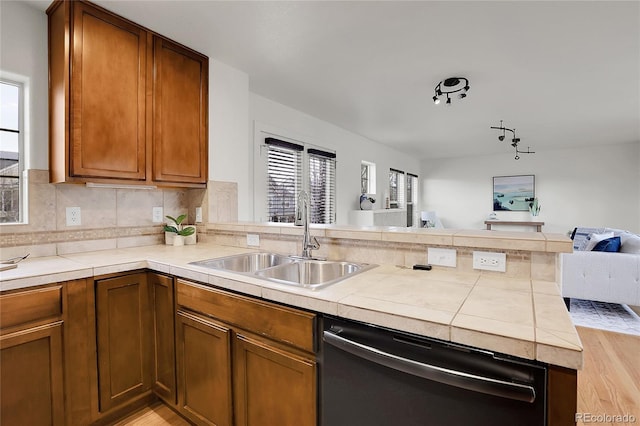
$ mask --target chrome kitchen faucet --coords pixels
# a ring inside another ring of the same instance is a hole
[[[304,226],[304,232],[302,248],[303,248],[301,257],[306,258],[312,258],[312,254],[311,251],[319,249],[320,245],[315,237],[310,236],[309,227],[310,216],[309,207],[309,201],[310,203],[309,195],[306,191],[302,190],[298,196],[297,208],[295,222],[295,226]]]

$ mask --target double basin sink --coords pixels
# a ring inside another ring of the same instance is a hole
[[[356,274],[373,268],[377,265],[338,261],[330,261],[296,257],[264,252],[250,253],[192,262],[189,264],[214,269],[228,271],[255,276],[274,282],[313,289],[321,288],[339,282]]]

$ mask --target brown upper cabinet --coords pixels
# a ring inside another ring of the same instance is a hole
[[[208,58],[101,8],[84,1],[56,1],[48,9],[49,35],[50,182],[90,182],[191,187],[205,187],[207,179],[208,151]]]

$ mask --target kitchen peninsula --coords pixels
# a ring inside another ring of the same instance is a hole
[[[561,297],[557,282],[557,260],[559,253],[571,251],[571,240],[559,234],[486,231],[415,229],[400,228],[312,227],[312,233],[322,244],[316,256],[357,262],[376,263],[377,267],[325,288],[313,291],[275,283],[251,276],[193,266],[189,262],[259,250],[288,254],[299,254],[302,229],[288,225],[274,224],[230,223],[209,225],[201,235],[203,241],[194,246],[151,246],[92,252],[53,257],[27,259],[16,269],[2,273],[0,281],[3,298],[33,288],[38,289],[76,280],[87,280],[93,289],[94,277],[109,277],[144,270],[174,278],[180,282],[187,280],[203,288],[209,287],[318,314],[326,314],[541,362],[549,364],[549,403],[549,424],[565,424],[575,414],[576,372],[582,365],[582,346]],[[472,255],[475,250],[506,253],[507,264],[505,273],[474,270],[472,264]],[[457,254],[456,267],[434,266],[431,271],[412,271],[411,265],[427,263],[428,247],[455,249]],[[258,234],[260,247],[247,247],[247,234]]]

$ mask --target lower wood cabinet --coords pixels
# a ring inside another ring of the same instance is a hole
[[[228,426],[232,425],[231,368],[231,332],[229,328],[201,316],[178,310],[177,317],[177,341],[178,405],[180,412],[191,421],[199,425],[207,425]]]
[[[179,411],[196,424],[214,425],[261,426],[265,425],[294,426],[316,425],[317,421],[317,370],[314,351],[315,314],[177,279],[176,284],[176,303],[178,307],[176,339]]]
[[[96,281],[96,307],[99,401],[99,411],[104,412],[151,390],[151,349],[150,340],[151,320],[149,306],[149,296],[146,273],[138,273],[114,278],[104,279]]]
[[[307,426],[316,426],[316,363],[312,357],[299,355],[265,341],[249,337],[237,332],[234,341],[234,368],[235,424],[241,426],[278,425]]]
[[[0,413],[0,425],[64,425],[63,365],[62,350],[62,320],[52,324],[36,327],[0,337],[0,383],[2,387]]]
[[[194,424],[224,426],[315,425],[317,420],[315,314],[156,273],[136,271],[119,275],[109,275],[0,294],[0,425],[83,425],[112,423],[136,407],[150,403],[157,396]]]
[[[0,425],[65,425],[63,364],[62,319],[62,287],[57,285],[15,292],[0,295],[0,393]]]
[[[175,311],[173,278],[155,273],[148,273],[148,280],[150,296],[152,322],[153,356],[152,377],[154,393],[171,405],[176,404],[176,372],[175,367],[176,363],[175,352]]]

